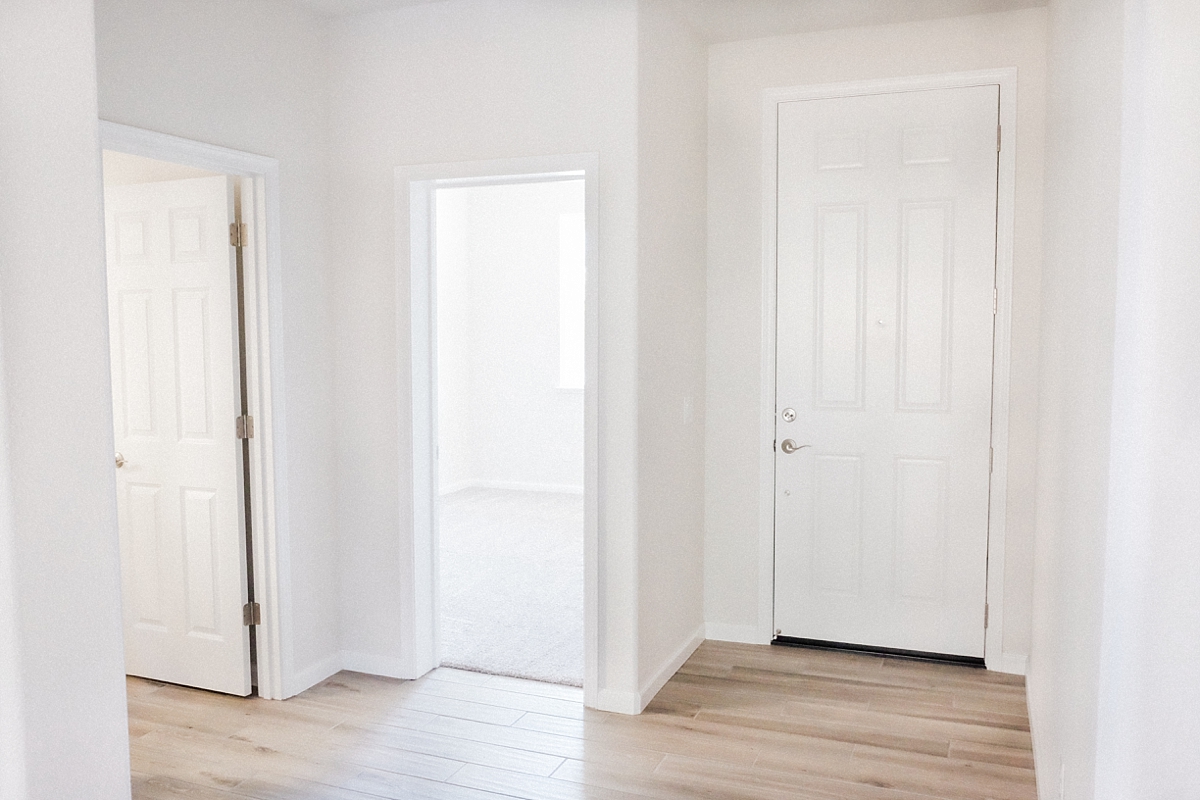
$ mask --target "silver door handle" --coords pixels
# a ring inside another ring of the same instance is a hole
[[[811,445],[798,445],[793,439],[785,439],[780,444],[780,449],[786,454],[791,454],[797,452],[798,450],[811,447]]]
[[[116,452],[115,457],[115,464],[118,469],[124,467],[126,460],[120,452]]]

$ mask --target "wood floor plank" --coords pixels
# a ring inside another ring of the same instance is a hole
[[[423,694],[466,701],[503,708],[576,719],[582,719],[584,711],[582,702],[546,697],[533,694],[516,692],[491,686],[485,686],[423,679],[417,683],[416,692]]]
[[[975,669],[814,650],[705,642],[639,717],[584,710],[581,690],[445,668],[412,682],[343,671],[292,700],[280,702],[226,696],[133,678],[127,680],[133,797],[139,800],[377,800],[381,798],[428,800],[835,800],[1035,800],[1036,790],[1023,680]]]
[[[564,757],[544,754],[525,749],[451,737],[428,731],[412,731],[400,729],[381,729],[380,733],[369,740],[376,746],[430,755],[483,766],[495,767],[534,775],[549,776],[564,762]]]

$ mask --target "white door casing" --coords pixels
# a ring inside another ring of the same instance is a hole
[[[222,176],[105,188],[105,205],[115,437],[119,461],[117,481],[127,673],[135,675],[244,696],[251,692],[248,630],[242,620],[246,576],[241,452],[234,424],[240,410],[234,253],[228,238],[234,207],[233,181]]]
[[[999,86],[985,85],[783,102],[778,105],[776,392],[775,438],[809,446],[792,453],[776,452],[774,617],[777,631],[791,637],[982,658],[987,575],[997,210],[997,139]],[[790,423],[780,414],[789,407],[797,414]]]

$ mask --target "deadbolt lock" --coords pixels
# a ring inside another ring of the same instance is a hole
[[[781,414],[783,420],[788,423],[793,422],[796,418],[796,413],[793,408],[788,408],[784,409]]]

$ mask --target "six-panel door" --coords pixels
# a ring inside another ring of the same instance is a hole
[[[246,579],[241,483],[241,452],[234,428],[239,406],[235,273],[228,231],[233,212],[233,187],[224,176],[105,188],[111,357],[116,451],[120,454],[117,479],[127,673],[134,675],[245,696],[251,691],[248,633],[242,618]]]
[[[775,624],[782,636],[975,657],[983,657],[989,496],[997,169],[998,87],[993,85],[780,103],[778,121],[778,194],[777,441],[791,439],[803,448],[789,454],[776,450]],[[796,415],[790,423],[782,415],[790,407]]]

